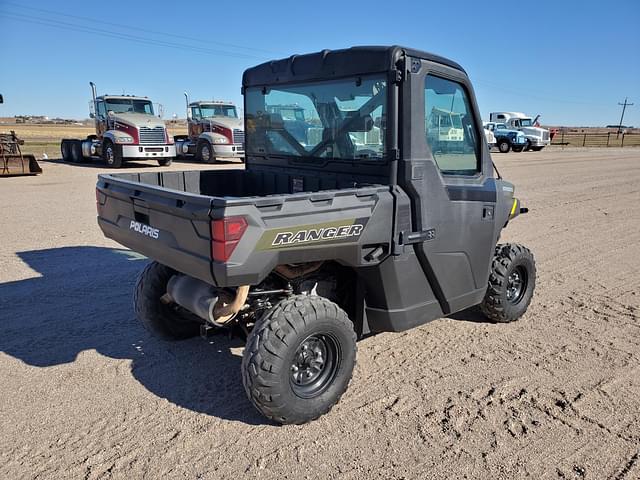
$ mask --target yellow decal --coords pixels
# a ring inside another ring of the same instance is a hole
[[[515,213],[518,202],[518,200],[516,199],[514,199],[512,207],[510,214],[510,216],[513,216]]]

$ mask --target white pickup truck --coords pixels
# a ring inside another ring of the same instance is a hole
[[[526,150],[540,151],[546,146],[550,144],[550,135],[549,130],[536,126],[539,116],[534,119],[520,112],[492,112],[490,115],[490,122],[503,123],[509,128],[519,130],[523,132],[527,140]]]

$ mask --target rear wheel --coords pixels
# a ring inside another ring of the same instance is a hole
[[[508,153],[511,149],[511,144],[508,140],[504,139],[503,139],[499,141],[497,145],[500,152],[503,153]]]
[[[102,158],[106,165],[112,168],[120,168],[122,165],[122,149],[120,145],[115,144],[109,140],[105,140],[102,147]]]
[[[197,160],[207,164],[215,163],[216,159],[213,155],[213,150],[211,145],[209,141],[205,140],[199,140],[197,145],[196,156]]]
[[[61,152],[62,160],[66,162],[70,162],[71,160],[71,146],[72,140],[63,139],[61,142]]]
[[[531,301],[535,287],[536,273],[535,261],[532,253],[525,247],[518,244],[504,244],[496,246],[495,254],[492,263],[488,287],[483,301],[480,306],[483,313],[490,319],[496,322],[505,323],[515,321],[525,313]]]
[[[84,160],[82,149],[82,142],[79,140],[73,140],[71,143],[71,161],[74,163],[82,163]]]
[[[315,419],[328,412],[337,402],[346,389],[351,378],[356,358],[356,338],[352,323],[345,312],[334,303],[323,297],[299,295],[281,301],[258,321],[247,340],[242,363],[243,384],[250,400],[261,413],[273,421],[283,424],[302,424]]]
[[[533,151],[540,151],[545,147],[543,146],[532,146],[531,149]]]
[[[152,260],[144,269],[138,277],[134,293],[134,309],[137,317],[146,329],[159,338],[166,340],[178,340],[193,337],[199,334],[200,324],[184,313],[180,312],[179,308],[173,304],[165,304],[160,298],[167,292],[167,285],[170,279],[176,272],[168,267]]]

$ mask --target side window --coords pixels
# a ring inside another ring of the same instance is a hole
[[[105,106],[104,102],[100,101],[98,101],[97,104],[97,114],[100,118],[104,118],[106,117],[106,113]]]
[[[191,107],[191,114],[193,119],[198,120],[201,118],[200,115],[200,111],[199,107]]]
[[[454,175],[473,175],[480,171],[479,141],[476,137],[476,132],[472,110],[464,87],[459,83],[431,75],[427,75],[425,81],[425,125],[427,142],[438,166],[443,173]]]

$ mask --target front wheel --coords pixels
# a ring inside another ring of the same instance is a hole
[[[545,147],[543,146],[532,146],[531,149],[532,151],[536,152],[540,151]]]
[[[334,303],[323,297],[297,295],[281,301],[258,321],[247,340],[242,363],[242,373],[245,390],[251,402],[265,417],[282,424],[302,424],[313,420],[328,412],[338,401],[346,389],[352,376],[356,355],[356,337],[352,323],[345,312]]]
[[[507,323],[517,320],[525,313],[531,301],[535,289],[536,273],[535,260],[530,250],[520,244],[503,244],[497,246],[492,263],[487,290],[483,301],[480,306],[483,313],[491,320],[502,323]]]
[[[197,145],[196,157],[198,161],[209,164],[217,162],[213,154],[213,150],[211,144],[206,140],[200,140]]]
[[[170,166],[172,162],[172,158],[168,157],[166,158],[160,158],[157,160],[159,165],[162,166]]]
[[[512,147],[513,152],[517,152],[518,153],[523,151],[524,147],[520,146],[517,147],[515,146]]]
[[[102,160],[106,163],[108,167],[115,168],[120,168],[122,165],[122,147],[113,143],[109,140],[105,140],[103,144],[102,151]]]
[[[508,153],[511,149],[511,143],[507,140],[500,140],[498,143],[498,148],[501,153]]]

